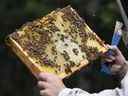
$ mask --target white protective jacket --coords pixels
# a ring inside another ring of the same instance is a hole
[[[128,71],[127,73],[121,82],[121,89],[117,88],[113,89],[108,90],[110,89],[106,90],[104,90],[98,93],[95,93],[91,94],[86,91],[82,90],[78,88],[72,88],[74,89],[67,88],[63,89],[59,94],[58,96],[128,96]]]

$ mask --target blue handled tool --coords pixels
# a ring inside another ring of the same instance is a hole
[[[121,29],[123,25],[121,22],[117,21],[116,24],[114,33],[112,38],[111,45],[119,46],[117,45],[119,44],[122,34],[122,30]],[[106,64],[106,62],[102,62],[101,67],[101,72],[111,75],[111,71],[109,67],[109,64]],[[113,53],[112,50],[108,50],[107,54],[110,55],[114,54]]]

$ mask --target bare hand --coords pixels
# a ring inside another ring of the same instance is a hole
[[[39,76],[38,86],[40,89],[40,95],[43,96],[58,96],[59,92],[65,88],[65,86],[62,81],[61,78],[60,78],[57,76],[53,74],[47,73],[40,73]]]
[[[105,60],[111,64],[111,70],[112,74],[118,74],[119,73],[120,75],[120,72],[122,76],[122,73],[125,75],[128,69],[128,64],[126,63],[126,59],[125,58],[122,54],[120,50],[115,46],[109,46],[109,47],[114,53],[114,55],[110,55],[109,57],[109,55],[105,56]]]

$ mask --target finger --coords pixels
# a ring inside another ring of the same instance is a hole
[[[48,81],[49,75],[48,73],[41,73],[38,75],[38,79],[44,81]]]
[[[40,93],[41,96],[49,96],[49,92],[46,90],[41,90]]]
[[[114,69],[121,69],[123,67],[121,65],[113,64],[112,67]]]
[[[116,58],[114,56],[110,55],[111,56],[107,56],[102,59],[106,61],[108,62],[112,62],[115,61]]]
[[[113,62],[113,60],[108,58],[106,58],[105,61],[108,62]]]
[[[110,46],[110,49],[114,51],[112,52],[116,52],[114,53],[118,55],[119,54],[121,54],[121,52],[117,46]]]
[[[113,64],[111,68],[111,72],[114,73],[116,73],[120,71],[122,67],[122,66],[114,64]]]
[[[44,89],[48,88],[49,84],[46,82],[40,81],[39,80],[37,86],[39,87],[37,88]]]
[[[111,46],[112,45],[106,44],[106,47],[109,49]]]
[[[113,62],[116,58],[113,56],[111,55],[107,57],[107,58],[112,60]]]
[[[114,58],[116,54],[115,51],[114,51],[111,49],[108,50],[108,51],[102,54],[101,53],[102,58],[107,58],[111,56],[114,56]]]

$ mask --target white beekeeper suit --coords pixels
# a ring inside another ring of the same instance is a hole
[[[78,88],[72,88],[74,89],[67,88],[63,89],[59,94],[58,96],[128,96],[128,71],[127,73],[121,82],[121,88],[117,88],[108,90],[104,90],[98,93],[92,93],[94,94],[89,93],[86,91],[82,90]]]

